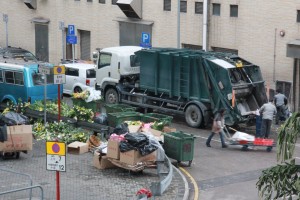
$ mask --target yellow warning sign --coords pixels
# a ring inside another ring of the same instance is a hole
[[[61,74],[65,74],[65,66],[54,66],[54,74],[57,75]]]
[[[66,144],[62,142],[46,142],[46,154],[57,155],[65,156],[66,154]]]

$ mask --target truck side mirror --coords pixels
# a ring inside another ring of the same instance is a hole
[[[93,61],[96,65],[98,58],[98,53],[96,50],[95,53],[94,51],[92,55]]]

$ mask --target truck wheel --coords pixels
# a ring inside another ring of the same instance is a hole
[[[187,124],[191,127],[198,128],[202,124],[203,118],[202,113],[199,107],[195,105],[189,105],[186,110],[185,113],[185,119]]]
[[[112,88],[110,88],[106,91],[105,96],[105,102],[109,104],[118,103],[119,103],[119,101],[118,94],[116,90]]]

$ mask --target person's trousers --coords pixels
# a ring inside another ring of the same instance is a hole
[[[222,146],[226,146],[224,138],[222,131],[217,134],[219,134],[222,145]],[[214,136],[216,133],[212,132],[211,133],[206,142],[207,145],[210,145],[211,140]]]
[[[268,138],[269,137],[272,123],[272,120],[266,119],[262,119],[261,130],[261,137],[266,138]]]
[[[283,120],[284,119],[285,121],[285,105],[281,105],[281,106],[276,107],[277,111],[276,116],[276,121],[275,121],[277,125],[279,122],[279,120]]]

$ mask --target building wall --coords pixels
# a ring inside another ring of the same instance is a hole
[[[296,10],[300,8],[300,4],[292,0],[279,1],[279,0],[268,1],[254,0],[243,1],[237,0],[209,0],[210,3],[221,3],[221,16],[211,16],[212,6],[210,6],[209,15],[209,47],[218,47],[238,50],[240,56],[251,62],[261,66],[262,72],[267,84],[273,89],[275,80],[291,81],[293,72],[293,58],[286,58],[286,43],[297,38],[299,34],[300,23],[296,23]],[[91,31],[91,52],[95,50],[93,49],[119,45],[119,24],[116,19],[126,17],[117,5],[112,5],[110,0],[106,0],[106,4],[101,4],[96,0],[89,2],[85,0],[76,1],[72,0],[37,0],[37,10],[30,10],[21,0],[2,0],[0,3],[0,13],[8,14],[9,19],[8,23],[9,45],[14,46],[20,46],[35,53],[35,35],[34,24],[30,21],[35,17],[41,17],[50,19],[49,25],[49,56],[50,62],[57,64],[62,57],[62,35],[59,29],[59,21],[64,21],[65,27],[69,24],[74,24],[76,29]],[[157,47],[177,47],[177,1],[172,0],[171,11],[163,11],[163,0],[143,0],[143,20],[154,21],[152,32],[152,46]],[[187,13],[181,13],[180,16],[181,21],[180,26],[180,42],[188,44],[202,45],[202,24],[203,16],[200,14],[195,14],[195,1],[201,0],[187,0]],[[4,22],[0,19],[0,42],[0,46],[6,46]],[[230,11],[230,4],[238,5],[238,18],[229,17]],[[76,53],[75,58],[79,58],[79,45],[76,45]],[[278,32],[282,30],[285,30],[285,36],[281,37]]]

